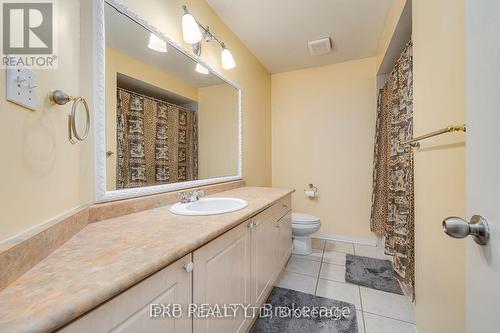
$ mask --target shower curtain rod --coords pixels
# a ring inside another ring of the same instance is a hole
[[[414,147],[419,145],[419,141],[436,136],[447,133],[456,132],[466,132],[466,126],[465,124],[463,125],[451,125],[439,130],[425,134],[421,136],[402,142],[401,145],[406,145],[410,144]]]

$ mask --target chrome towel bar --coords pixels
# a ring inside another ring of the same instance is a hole
[[[456,132],[466,132],[466,126],[465,124],[463,125],[451,125],[439,130],[428,133],[400,143],[402,145],[410,145],[414,147],[418,147],[419,145],[419,141],[426,139],[443,134],[447,133]]]

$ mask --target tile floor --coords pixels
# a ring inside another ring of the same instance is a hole
[[[348,302],[354,304],[357,310],[358,327],[359,333],[415,333],[413,306],[409,297],[403,296],[350,284],[345,282],[345,257],[347,253],[382,259],[389,259],[384,253],[383,248],[341,242],[313,239],[313,253],[308,256],[292,255],[287,265],[286,270],[277,286],[296,290],[320,296]]]

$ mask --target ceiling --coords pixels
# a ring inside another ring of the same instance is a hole
[[[374,56],[384,27],[385,21],[394,0],[206,0],[221,18],[230,28],[257,57],[271,73],[278,73],[298,69],[342,62]],[[319,56],[310,56],[308,52],[307,41],[331,36],[334,48],[330,54]]]

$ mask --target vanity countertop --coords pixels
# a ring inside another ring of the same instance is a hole
[[[210,241],[256,214],[292,192],[288,189],[252,187],[243,187],[219,193],[211,197],[236,197],[248,201],[248,206],[242,210],[221,215],[205,216],[178,216],[169,212],[170,205],[106,220],[88,225],[46,258],[6,288],[0,291],[0,332],[49,332],[76,318]]]

